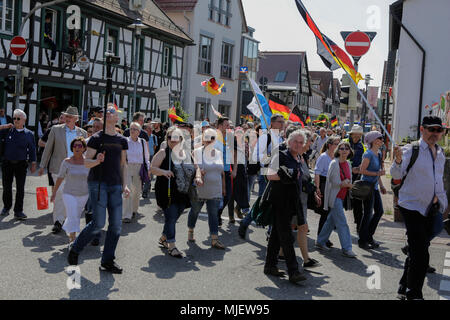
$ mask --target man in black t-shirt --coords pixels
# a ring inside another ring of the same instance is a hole
[[[89,195],[93,211],[92,221],[85,227],[74,242],[69,252],[68,261],[70,265],[78,265],[78,256],[85,246],[93,240],[97,234],[101,232],[105,224],[106,218],[106,208],[108,208],[108,220],[109,224],[103,252],[100,270],[121,274],[123,269],[114,262],[115,256],[115,250],[120,236],[122,223],[122,192],[126,198],[130,192],[126,184],[127,169],[126,162],[126,152],[128,145],[126,138],[115,132],[115,125],[118,120],[117,112],[114,107],[108,107],[106,119],[106,132],[101,131],[93,135],[89,140],[85,163],[86,167],[91,168],[88,178]]]

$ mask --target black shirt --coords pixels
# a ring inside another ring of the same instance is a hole
[[[116,134],[113,136],[107,134],[103,134],[103,130],[91,136],[88,143],[88,147],[96,150],[97,152],[96,157],[98,153],[105,151],[105,158],[104,162],[90,169],[88,181],[99,181],[104,182],[108,185],[122,185],[121,172],[121,158],[122,150],[128,150],[128,143],[126,138],[120,134]]]

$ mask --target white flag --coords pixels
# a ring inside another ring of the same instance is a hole
[[[256,99],[254,96],[250,104],[248,106],[247,104],[247,109],[253,113],[257,118],[260,118],[261,116],[261,112],[259,107],[256,101]]]

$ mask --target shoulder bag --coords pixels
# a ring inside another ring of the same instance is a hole
[[[143,155],[143,162],[141,165],[141,167],[139,173],[141,180],[144,183],[148,183],[150,180],[149,176],[149,172],[146,163],[145,158],[144,139],[142,139],[138,138],[141,140]]]

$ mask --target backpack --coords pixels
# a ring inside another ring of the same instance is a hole
[[[270,201],[270,195],[272,187],[272,181],[269,181],[264,191],[262,196],[259,196],[253,205],[249,214],[251,215],[253,221],[255,221],[256,225],[264,227],[268,225],[272,225],[274,216],[272,210],[272,205]]]
[[[400,196],[399,195],[399,191],[403,185],[406,178],[410,170],[416,161],[418,157],[419,153],[419,141],[414,141],[412,144],[413,147],[412,152],[411,158],[407,168],[405,176],[402,179],[400,184],[394,184],[394,179],[391,179],[391,189],[396,197]]]

